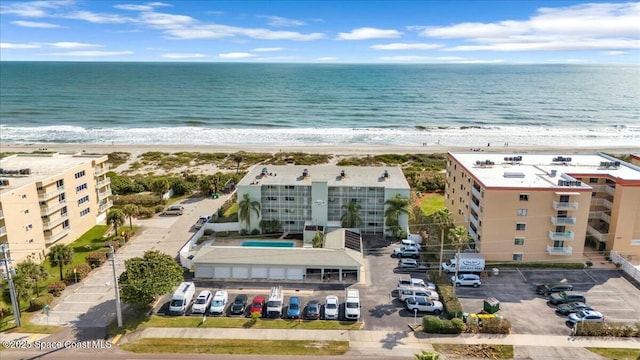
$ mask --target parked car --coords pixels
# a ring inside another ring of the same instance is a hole
[[[213,296],[212,292],[208,290],[204,290],[199,293],[192,307],[192,313],[194,314],[198,313],[202,314],[206,313],[209,306],[212,300]]]
[[[460,274],[456,277],[457,276],[452,276],[450,279],[451,283],[456,285],[454,286],[470,286],[477,287],[481,285],[481,281],[479,275],[475,274]]]
[[[200,216],[198,220],[195,225],[195,229],[199,229],[210,220],[211,216]]]
[[[265,303],[265,297],[262,295],[258,295],[253,298],[250,308],[249,315],[250,316],[251,316],[255,313],[260,314],[260,316],[262,316]]]
[[[183,215],[184,211],[184,207],[180,206],[171,206],[167,208],[162,212],[162,215]]]
[[[549,295],[553,293],[556,293],[564,291],[573,291],[573,285],[567,283],[559,282],[555,283],[549,283],[537,285],[536,289],[536,293],[542,295]]]
[[[593,310],[582,310],[574,314],[570,314],[567,322],[571,325],[575,325],[576,323],[583,322],[604,322],[605,318],[603,314],[597,311]]]
[[[558,315],[562,315],[567,316],[573,313],[583,310],[595,310],[583,302],[572,302],[570,303],[564,304],[558,305],[558,306],[555,311]]]
[[[398,263],[397,268],[402,271],[413,271],[426,270],[429,268],[428,265],[417,262],[417,260],[413,259],[406,259],[402,258],[404,259],[399,259]]]
[[[300,298],[296,296],[292,296],[289,300],[288,306],[287,308],[286,317],[292,319],[296,319],[300,317],[301,310],[300,307]]]
[[[222,315],[227,304],[228,300],[228,292],[224,290],[220,290],[215,293],[213,298],[211,302],[210,311],[211,315]]]
[[[401,301],[406,301],[408,298],[420,296],[429,298],[433,300],[439,300],[439,294],[435,291],[420,287],[400,287],[391,291],[391,296],[400,300]]]
[[[231,306],[230,305],[229,313],[232,315],[241,315],[245,312],[248,299],[247,295],[243,294],[238,294],[235,298]]]
[[[320,317],[320,305],[318,301],[313,300],[313,301],[308,302],[307,306],[305,307],[304,318],[309,320],[313,320],[321,318]]]
[[[400,248],[394,249],[393,253],[391,255],[392,257],[405,258],[409,258],[418,259],[420,254],[420,250],[418,247],[408,246],[401,246]]]
[[[329,295],[325,298],[324,311],[324,320],[334,320],[338,319],[339,311],[339,301],[337,296],[333,295]]]
[[[421,246],[413,240],[406,239],[402,239],[404,240],[401,240],[401,245],[407,247],[414,247],[418,248]]]
[[[426,312],[433,313],[439,315],[443,310],[443,304],[438,301],[428,299],[430,298],[419,296],[407,298],[406,302],[406,306],[408,310],[413,311],[417,309],[418,312]]]
[[[559,293],[551,294],[549,298],[549,303],[552,305],[557,305],[564,304],[572,302],[586,302],[586,298],[580,293],[575,292],[571,291],[564,291]]]
[[[431,290],[436,290],[436,287],[434,283],[429,282],[425,282],[424,280],[416,278],[412,278],[410,275],[406,274],[407,275],[401,275],[399,276],[398,287],[406,286],[411,287],[422,287]]]

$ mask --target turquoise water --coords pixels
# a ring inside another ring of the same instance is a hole
[[[252,241],[243,241],[241,245],[241,246],[246,247],[275,247],[279,248],[288,247],[294,247],[295,243],[296,242],[290,241],[263,241],[255,240],[257,241],[250,240]]]
[[[260,145],[408,145],[439,144],[447,146],[480,146],[489,142],[519,145],[577,146],[636,145],[640,142],[640,66],[538,65],[412,65],[169,63],[32,62],[1,62],[0,67],[0,138],[6,142],[41,142],[127,144]]]

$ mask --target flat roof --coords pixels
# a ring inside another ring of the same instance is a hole
[[[98,159],[106,158],[106,155],[102,154],[68,153],[48,153],[46,154],[17,154],[1,159],[0,160],[0,167],[5,171],[18,171],[22,169],[30,169],[30,174],[0,174],[0,179],[9,180],[9,185],[1,188],[0,193],[11,191],[22,187],[26,185],[46,180],[78,166],[85,164]]]
[[[299,185],[306,184],[310,186],[313,181],[327,182],[329,186],[356,187],[378,187],[408,189],[409,185],[400,167],[389,166],[383,167],[320,165],[307,166],[301,165],[256,165],[250,169],[249,173],[239,182],[238,186],[261,185]],[[262,176],[263,169],[266,169],[266,176]],[[307,170],[307,176],[302,176],[305,169]],[[344,170],[345,177],[340,176]],[[385,170],[389,176],[384,177]]]
[[[193,264],[244,264],[267,265],[297,266],[314,267],[360,267],[364,262],[361,255],[353,250],[347,249],[343,250],[320,248],[268,248],[233,246],[205,246],[197,253],[193,259]]]
[[[480,152],[464,153],[453,153],[448,154],[455,159],[486,187],[531,188],[559,188],[563,191],[590,190],[592,188],[588,184],[571,182],[571,176],[606,176],[625,181],[640,181],[640,167],[619,160],[603,154],[540,154],[518,153],[484,153]],[[563,184],[558,184],[561,179]]]

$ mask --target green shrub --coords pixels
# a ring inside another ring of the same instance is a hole
[[[212,235],[215,232],[211,229],[206,229],[203,231],[203,235],[208,236]]]
[[[457,297],[453,293],[453,287],[450,285],[438,284],[437,287],[440,294],[441,295],[440,300],[443,304],[445,315],[450,319],[457,317],[462,317],[463,310],[461,305]]]
[[[156,212],[154,208],[146,207],[143,207],[139,208],[137,215],[138,218],[145,219],[152,218],[156,213]],[[165,208],[161,206],[162,210],[161,211]]]
[[[84,278],[91,272],[92,268],[89,264],[85,263],[81,263],[76,265],[72,268],[68,269],[66,273],[66,279],[71,282],[78,281],[82,280]],[[75,272],[74,274],[74,270],[75,268]]]
[[[585,263],[586,267],[591,267],[593,266],[593,262],[589,260],[588,259]]]
[[[576,324],[573,330],[575,336],[589,336],[612,337],[640,337],[640,323],[630,326],[625,324],[607,323],[598,323],[585,322]]]
[[[511,324],[509,320],[502,318],[489,318],[487,319],[482,319],[482,324],[480,328],[480,333],[495,334],[509,334],[511,331]]]
[[[260,233],[260,230],[256,229],[253,229],[250,234],[254,236],[257,235],[261,234]]]
[[[217,233],[217,237],[229,237],[230,233],[227,231],[222,231]]]
[[[460,334],[464,328],[464,324],[461,319],[457,318],[450,320],[441,320],[440,318],[433,316],[424,316],[423,319],[423,331],[427,333],[452,334]]]
[[[54,296],[58,297],[63,292],[66,287],[66,283],[63,281],[57,281],[47,285],[47,291],[53,295]]]
[[[51,293],[47,293],[39,296],[32,300],[30,304],[32,312],[33,311],[40,310],[44,308],[45,305],[47,305],[51,304],[54,298],[54,297]]]
[[[90,267],[92,268],[96,268],[101,266],[107,260],[107,256],[105,252],[93,252],[86,256],[85,260]]]
[[[162,205],[156,205],[153,209],[154,213],[160,213],[164,211],[164,206]]]
[[[437,353],[428,352],[423,350],[422,349],[421,353],[415,354],[415,360],[439,360],[440,358],[439,354]]]
[[[242,236],[247,236],[249,234],[248,230],[244,229],[241,229],[239,233]]]

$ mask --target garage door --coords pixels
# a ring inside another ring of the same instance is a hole
[[[245,279],[249,278],[249,267],[247,266],[234,266],[232,269],[232,278],[239,279]]]
[[[268,269],[265,267],[255,267],[255,266],[251,268],[251,278],[256,279],[264,279],[268,277]]]
[[[304,269],[302,268],[287,268],[287,277],[285,277],[289,280],[301,280],[303,279]]]
[[[214,277],[217,278],[231,278],[231,268],[229,267],[220,266],[216,266],[214,270]]]
[[[214,272],[214,270],[212,266],[195,265],[195,277],[200,278],[213,278]]]
[[[269,278],[272,279],[285,279],[286,277],[286,269],[284,268],[270,268],[269,271]]]

